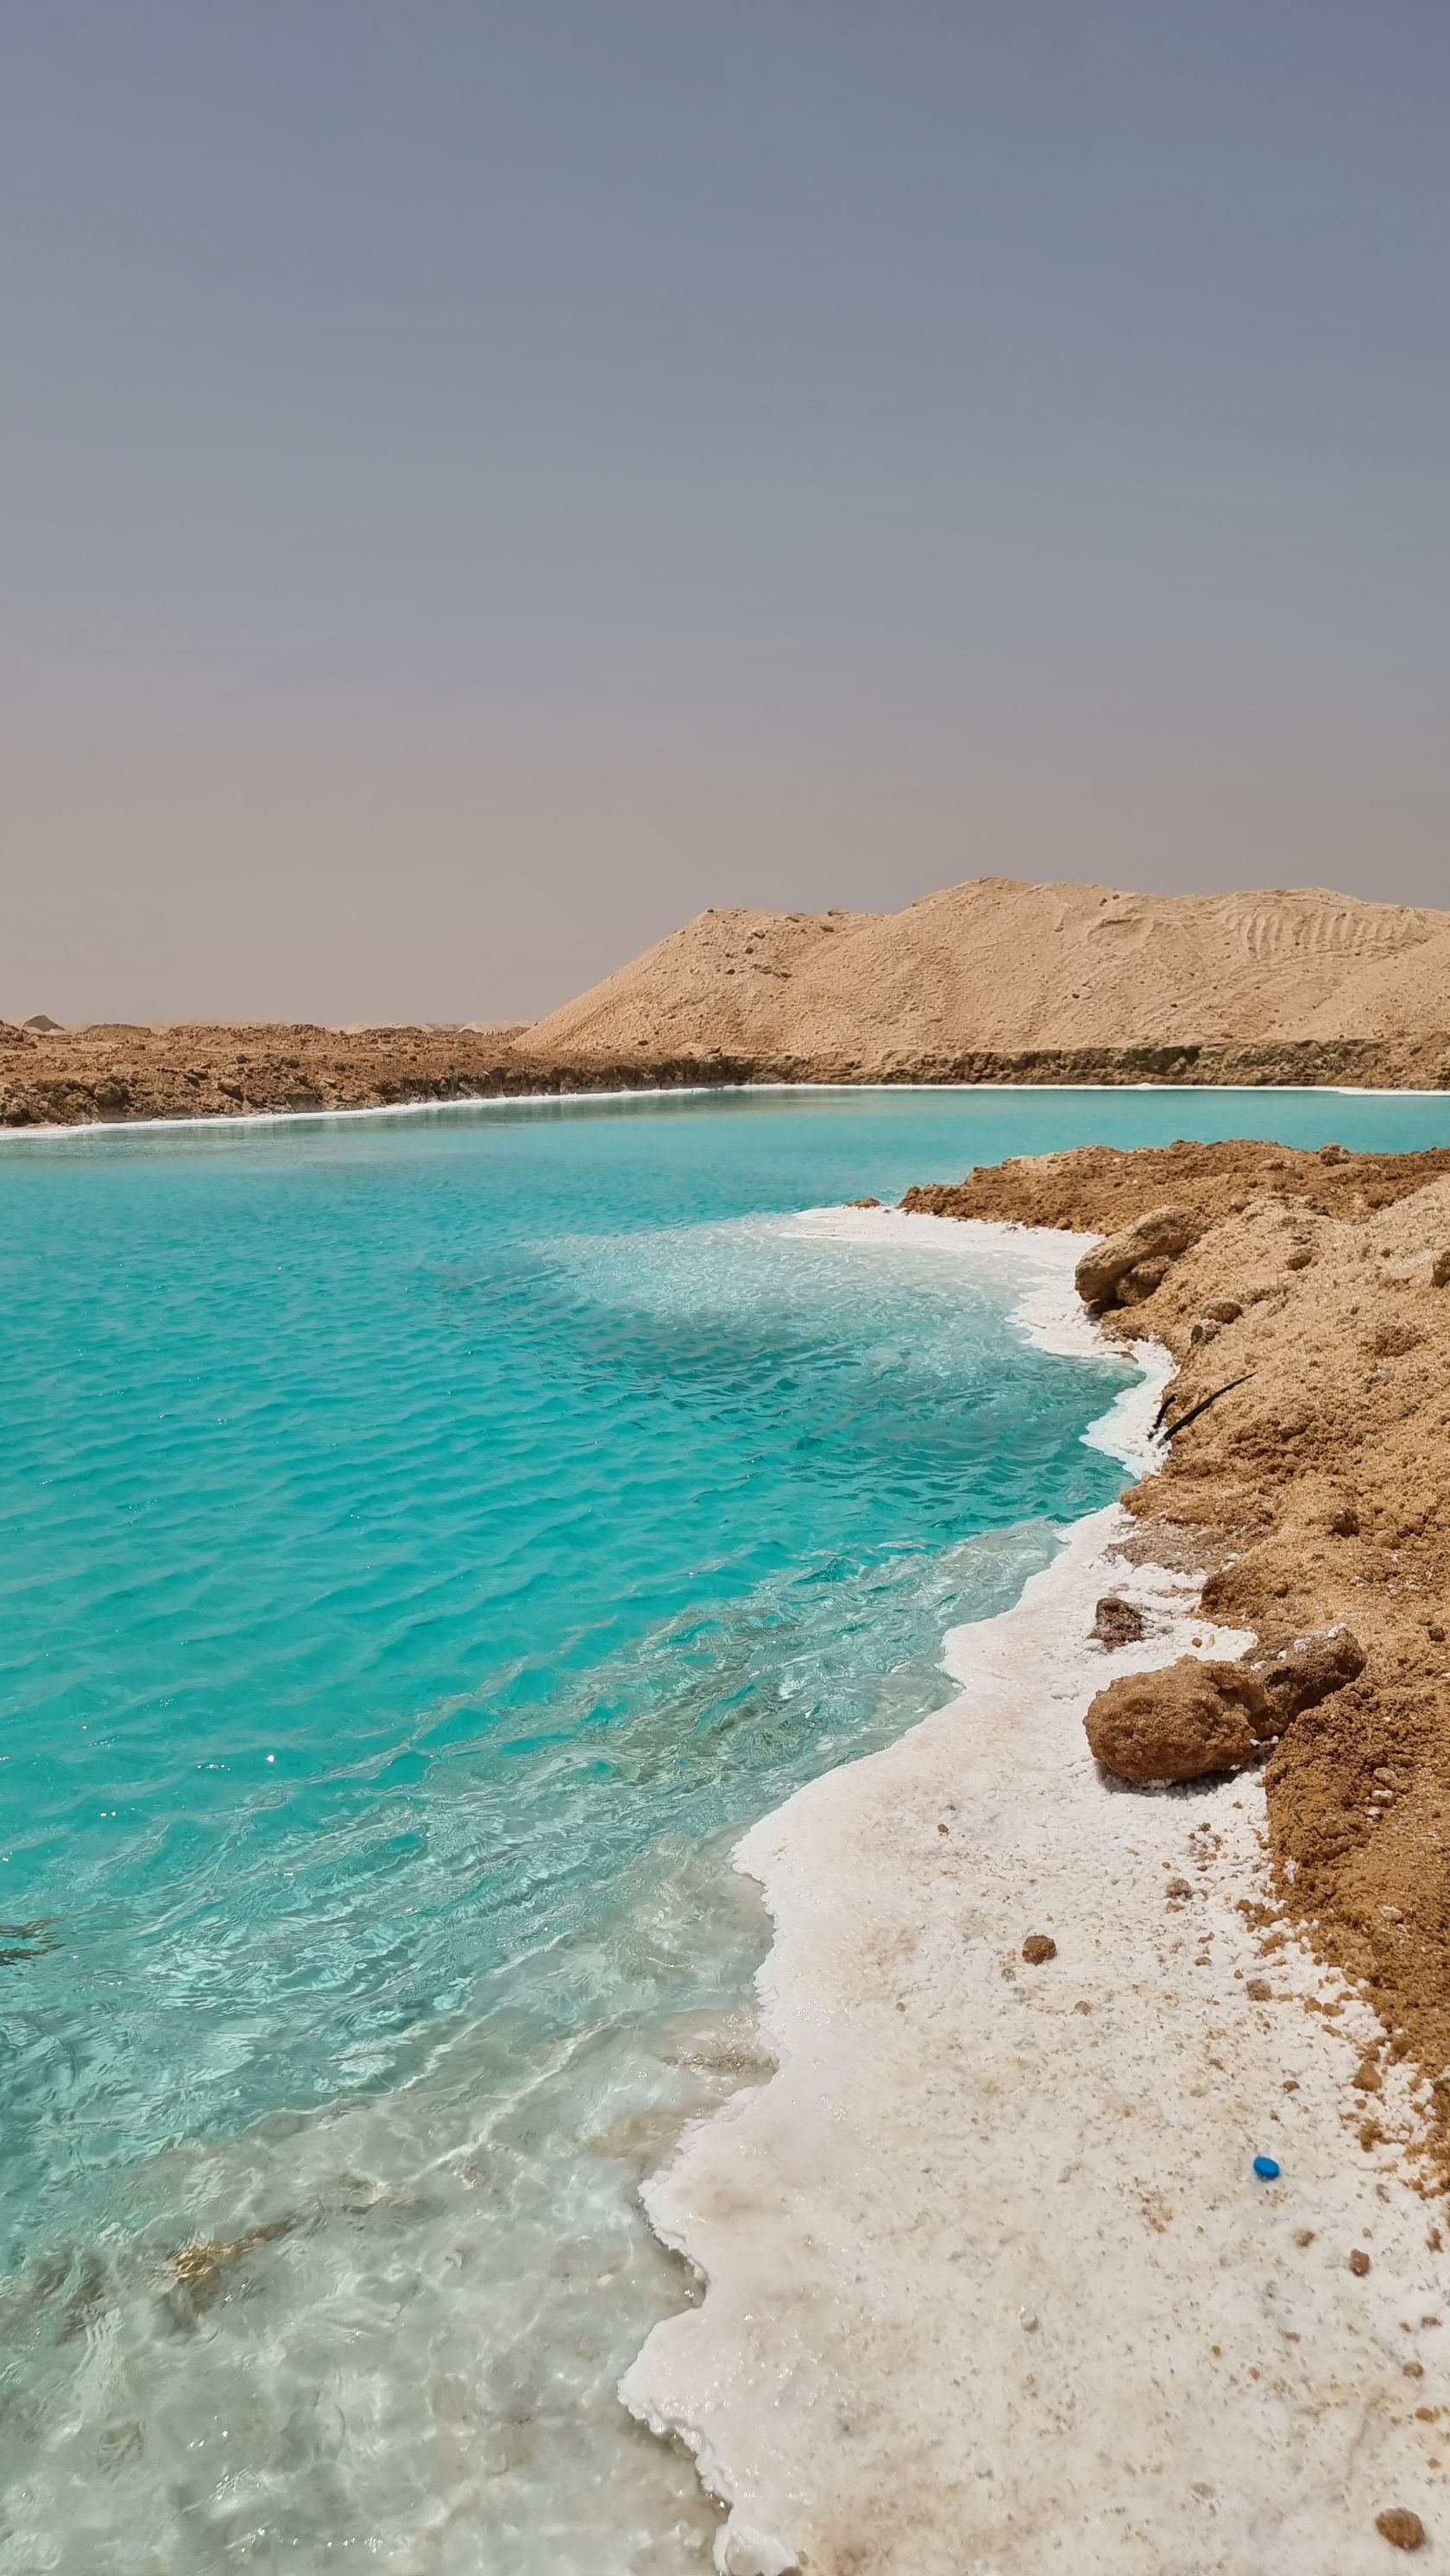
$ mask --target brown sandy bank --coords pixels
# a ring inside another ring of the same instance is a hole
[[[306,1024],[183,1024],[159,1028],[124,1023],[38,1030],[0,1022],[0,1125],[12,1128],[390,1105],[491,1095],[537,1088],[537,1079],[515,1064],[510,1030],[450,1031],[397,1027],[338,1030]]]
[[[1004,1051],[898,1047],[864,1067],[859,1049],[806,1057],[786,1051],[734,1053],[706,1045],[662,1045],[613,1056],[542,1046],[531,1031],[387,1026],[340,1031],[309,1024],[185,1024],[161,1028],[110,1024],[39,1031],[0,1022],[0,1129],[365,1108],[523,1096],[777,1083],[1214,1085],[1436,1090],[1450,1088],[1450,1036],[1212,1045],[1177,1043]]]
[[[1413,2058],[1433,2085],[1441,2180],[1450,2175],[1450,1249],[1450,1152],[1360,1156],[1331,1145],[1317,1155],[1247,1142],[1121,1152],[1097,1148],[981,1169],[960,1186],[912,1190],[909,1209],[1111,1233],[1168,1204],[1202,1227],[1196,1240],[1102,1319],[1109,1334],[1161,1339],[1180,1366],[1167,1402],[1170,1421],[1241,1379],[1175,1437],[1165,1467],[1126,1496],[1153,1559],[1204,1570],[1204,1608],[1221,1623],[1253,1629],[1271,1652],[1309,1629],[1345,1622],[1368,1653],[1362,1678],[1292,1721],[1267,1766],[1273,1868],[1286,1913],[1320,1955],[1349,1973],[1378,2011],[1385,2040],[1360,2063],[1364,2145],[1378,2144],[1377,2102],[1385,2059]]]

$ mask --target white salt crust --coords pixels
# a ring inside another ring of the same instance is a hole
[[[1399,2149],[1359,2146],[1366,2105],[1350,2081],[1373,2018],[1293,1942],[1265,1956],[1238,1903],[1267,1897],[1263,1787],[1256,1776],[1147,1794],[1110,1787],[1088,1756],[1081,1717],[1105,1677],[1191,1652],[1237,1654],[1247,1641],[1193,1616],[1194,1584],[1114,1555],[1133,1524],[1116,1505],[1077,1524],[1010,1613],[950,1633],[945,1658],[962,1694],[891,1748],[820,1778],[751,1830],[735,1858],[763,1886],[776,1938],[758,1985],[775,2076],[696,2127],[645,2197],[653,2226],[708,2282],[704,2304],[656,2327],[621,2388],[637,2417],[689,2445],[706,2486],[730,2508],[715,2549],[724,2576],[1116,2576],[1367,2576],[1401,2563],[1374,2523],[1392,2505],[1418,2512],[1434,2546],[1450,2532],[1440,2427],[1415,2412],[1450,2405],[1450,2279]],[[1069,1276],[1081,1239],[862,1214],[851,1228],[1010,1260],[1036,1281],[1019,1312],[1035,1340],[1085,1347]],[[1167,1358],[1144,1349],[1145,1378],[1090,1437],[1143,1459]],[[1149,1636],[1111,1655],[1087,1640],[1097,1596],[1110,1587],[1144,1607]],[[1384,2126],[1413,2141],[1423,2107],[1401,2070],[1372,2107]],[[1036,1931],[1056,1940],[1056,1958],[1029,1967],[1021,1943]],[[1279,2160],[1280,2180],[1255,2179],[1255,2154]],[[1330,2021],[1304,2007],[1309,1996],[1342,2007]]]

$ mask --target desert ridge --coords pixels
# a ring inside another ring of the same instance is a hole
[[[533,1023],[329,1026],[289,1023],[59,1026],[44,1010],[0,1025],[0,1128],[275,1113],[566,1092],[773,1083],[1134,1083],[1450,1088],[1450,911],[1367,903],[1320,888],[1165,898],[1070,882],[1037,884],[986,876],[929,896],[893,914],[708,909],[578,998]]]
[[[708,911],[521,1037],[526,1053],[619,1059],[671,1049],[766,1055],[870,1079],[951,1054],[1120,1047],[1368,1040],[1450,1033],[1450,912],[1367,903],[1321,889],[1166,898],[1077,883],[1026,884],[989,876],[942,891],[891,915]]]

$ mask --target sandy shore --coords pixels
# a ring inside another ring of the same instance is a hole
[[[1078,1525],[1014,1610],[947,1640],[959,1697],[890,1750],[827,1775],[753,1830],[737,1859],[763,1885],[777,1937],[761,1983],[764,2030],[780,2071],[697,2131],[648,2197],[654,2225],[708,2280],[704,2305],[657,2328],[623,2386],[637,2414],[695,2449],[706,2484],[731,2506],[718,2559],[736,2576],[1026,2576],[1049,2567],[1181,2576],[1352,2576],[1395,2562],[1376,2517],[1413,2511],[1434,2539],[1443,2515],[1441,2348],[1450,2274],[1410,2151],[1433,2134],[1434,2098],[1410,2051],[1385,2056],[1370,2130],[1353,2079],[1386,2031],[1328,1942],[1286,1921],[1263,1771],[1147,1794],[1111,1785],[1088,1756],[1081,1719],[1111,1673],[1245,1650],[1253,1636],[1202,1615],[1202,1574],[1146,1514],[1116,1507]],[[1072,1342],[1088,1329],[1066,1289],[1078,1243],[1056,1236],[1056,1297],[1029,1299],[1028,1329]],[[1162,1350],[1104,1438],[1148,1464],[1148,1425],[1173,1358]],[[1096,1597],[1111,1588],[1141,1605],[1148,1633],[1112,1654],[1088,1639]],[[1022,1943],[1041,1933],[1056,1955],[1031,1965]],[[1260,2153],[1280,2163],[1274,2182],[1253,2174]]]
[[[1178,1362],[1170,1409],[1176,1429],[1164,1464],[1126,1496],[1144,1549],[1204,1575],[1204,1606],[1276,1650],[1297,1635],[1344,1621],[1368,1657],[1362,1677],[1290,1724],[1265,1772],[1275,1893],[1310,1946],[1361,1984],[1384,2028],[1356,2074],[1366,2152],[1374,2147],[1385,2071],[1412,2057],[1433,2085],[1435,2180],[1450,2184],[1450,1289],[1450,1160],[1443,1152],[1361,1156],[1332,1145],[1314,1155],[1261,1144],[1229,1143],[1118,1153],[1094,1148],[980,1169],[961,1188],[907,1193],[910,1202],[952,1215],[1111,1232],[1170,1201],[1191,1224],[1195,1239],[1101,1321],[1119,1341],[1151,1332]]]

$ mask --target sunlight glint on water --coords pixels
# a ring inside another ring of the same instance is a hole
[[[1086,1135],[1276,1132],[1306,1141],[1442,1142],[1444,1103],[1174,1099],[1041,1093],[691,1102],[8,1146],[0,1163],[4,1359],[3,1782],[4,2279],[0,2291],[0,2572],[342,2568],[602,2576],[705,2564],[712,2523],[686,2465],[626,2423],[612,2386],[655,2315],[692,2293],[637,2220],[633,2194],[680,2124],[754,2070],[748,1992],[765,1927],[725,1860],[738,1827],[829,1761],[886,1739],[943,1697],[936,1652],[948,1624],[1007,1605],[1067,1519],[1115,1491],[1118,1471],[1079,1439],[1124,1373],[1029,1350],[1009,1318],[1014,1281],[1000,1263],[935,1264],[798,1230],[783,1213]]]

